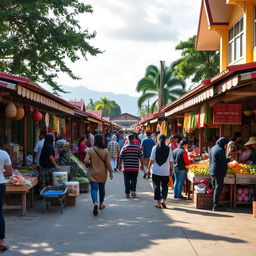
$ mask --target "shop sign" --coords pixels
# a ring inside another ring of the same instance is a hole
[[[242,112],[242,104],[215,104],[213,108],[213,124],[241,124]]]

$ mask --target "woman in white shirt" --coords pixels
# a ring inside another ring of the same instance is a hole
[[[166,136],[161,134],[159,135],[158,136],[158,143],[157,145],[153,147],[151,154],[150,160],[147,172],[149,176],[151,168],[152,164],[153,165],[152,170],[152,179],[154,187],[154,198],[157,202],[155,206],[155,207],[160,208],[167,208],[166,203],[166,201],[168,193],[168,186],[169,178],[172,173],[173,167],[173,157],[172,150],[165,144],[166,140]]]
[[[3,214],[3,203],[5,195],[6,189],[6,182],[5,177],[10,176],[11,176],[13,171],[10,157],[6,151],[1,150],[1,149],[3,146],[3,142],[0,138],[0,253],[9,249],[9,247],[6,243],[5,245],[5,222]],[[5,169],[5,173],[4,171]]]

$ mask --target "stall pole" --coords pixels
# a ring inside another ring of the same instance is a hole
[[[220,126],[220,130],[219,137],[223,137],[224,133],[224,126],[222,123]]]
[[[199,142],[200,156],[202,153],[202,128],[199,128]]]
[[[27,113],[26,113],[23,120],[23,133],[24,131],[23,137],[24,135],[23,140],[23,161],[24,165],[26,163],[26,159],[28,146],[28,117]]]

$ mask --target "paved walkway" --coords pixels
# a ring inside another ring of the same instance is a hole
[[[151,184],[139,177],[137,199],[124,199],[123,178],[122,173],[114,173],[114,180],[107,183],[106,209],[102,210],[97,217],[92,216],[92,208],[89,194],[83,194],[79,196],[78,205],[71,207],[67,207],[62,216],[56,207],[51,207],[43,216],[40,211],[40,203],[33,210],[29,209],[26,217],[17,216],[18,212],[8,211],[6,215],[7,229],[7,238],[11,248],[5,255],[15,256],[26,255],[48,255],[83,256],[87,255],[98,256],[116,255],[121,256],[131,255],[136,256],[174,255],[181,256],[192,256],[197,255],[204,256],[213,255],[256,256],[256,220],[251,217],[247,210],[243,213],[236,212],[218,213],[194,209],[191,201],[181,201],[173,200],[171,193],[168,201],[170,209],[156,209],[154,204]]]

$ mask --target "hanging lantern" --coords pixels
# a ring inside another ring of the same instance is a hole
[[[42,113],[38,111],[35,111],[33,114],[33,120],[37,123],[42,120]]]
[[[16,117],[15,115],[15,120],[19,120],[23,119],[24,115],[25,117],[25,112],[23,107],[18,107],[17,110]]]
[[[14,105],[12,102],[8,104],[5,110],[6,117],[9,118],[15,118],[15,117],[17,113],[17,109],[15,105]]]

